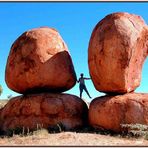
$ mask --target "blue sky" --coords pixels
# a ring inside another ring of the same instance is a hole
[[[148,23],[148,16],[147,12],[148,8],[148,3],[132,2],[133,3],[127,2],[129,3],[123,2],[91,2],[74,2],[76,3],[69,2],[65,2],[61,3],[57,2],[56,3],[50,2],[43,3],[39,2],[27,3],[28,2],[23,3],[15,2],[12,3],[8,2],[4,3],[0,2],[0,54],[1,54],[0,61],[0,83],[3,88],[3,92],[0,99],[5,99],[8,95],[12,94],[14,96],[19,95],[7,88],[5,81],[5,68],[7,60],[8,55],[12,44],[21,34],[27,30],[43,26],[48,26],[57,29],[68,46],[69,50],[71,54],[77,77],[83,72],[85,76],[89,77],[89,73],[87,59],[88,44],[93,29],[98,22],[107,15],[114,12],[127,12],[136,14],[142,16],[146,23]],[[148,92],[147,82],[148,84],[148,60],[146,60],[143,68],[141,85],[136,90],[136,92]],[[95,90],[93,84],[89,79],[86,83],[88,89],[90,93],[93,98],[104,94]],[[78,83],[77,85],[67,92],[72,94],[79,95]],[[83,95],[84,99],[89,100],[87,96],[84,91]],[[12,74],[13,77],[13,71]]]

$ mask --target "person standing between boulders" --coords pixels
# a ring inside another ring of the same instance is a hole
[[[90,99],[91,97],[87,89],[85,84],[85,80],[88,80],[92,78],[90,78],[82,77],[85,75],[82,73],[81,72],[79,80],[76,81],[79,83],[80,94],[80,98],[82,98],[82,93],[84,89],[85,91],[89,97]]]

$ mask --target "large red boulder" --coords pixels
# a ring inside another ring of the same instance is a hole
[[[62,92],[68,90],[74,86],[76,82],[76,76],[73,65],[72,60],[67,47],[65,43],[57,31],[54,29],[46,27],[42,27],[44,28],[39,28],[28,31],[24,33],[13,43],[7,62],[6,70],[5,75],[6,82],[9,88],[19,93],[38,92],[46,91],[55,92]]]
[[[1,109],[0,107],[0,117],[1,117],[2,107]],[[1,119],[1,118],[0,119],[0,128],[2,124]],[[0,129],[1,131],[1,127]]]
[[[140,93],[128,93],[124,95],[110,96],[99,97],[93,100],[90,105],[89,110],[89,124],[93,127],[98,129],[102,128],[107,130],[111,130],[117,132],[119,132],[126,129],[123,128],[122,125],[127,124],[134,124],[138,123],[139,124],[143,124],[148,125],[148,94]]]
[[[37,126],[42,126],[43,128],[47,128],[51,127],[58,126],[58,124],[64,128],[66,130],[68,130],[73,129],[81,127],[87,123],[88,109],[88,108],[85,102],[76,96],[67,94],[58,94],[42,93],[40,94],[34,94],[22,96],[15,97],[8,101],[8,102],[3,108],[1,112],[0,118],[1,120],[1,130],[5,132],[18,128],[21,128],[33,130],[37,129]]]
[[[123,13],[114,13],[107,16],[99,22],[96,26],[93,31],[90,39],[88,53],[88,57],[89,69],[92,80],[96,89],[99,91],[107,93],[124,93],[133,91],[140,85],[141,77],[141,72],[144,61],[147,55],[148,47],[148,31],[147,26],[141,17],[133,14]]]

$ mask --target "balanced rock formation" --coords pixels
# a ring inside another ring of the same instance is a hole
[[[148,125],[148,94],[140,93],[128,93],[124,95],[110,96],[99,97],[93,100],[90,105],[89,110],[89,122],[92,127],[100,129],[101,128],[108,130],[113,130],[111,131],[119,132],[127,129],[122,128],[122,124],[134,124],[138,123],[140,124],[144,124]]]
[[[92,80],[96,89],[99,91],[107,93],[124,93],[133,91],[140,85],[141,77],[141,72],[144,61],[147,55],[148,47],[148,28],[141,17],[136,15],[125,13],[114,13],[107,16],[99,22],[96,26],[93,31],[90,39],[88,53],[88,57],[89,69]]]
[[[6,82],[9,88],[16,92],[24,94],[27,93],[48,91],[53,92],[62,92],[68,90],[74,86],[76,82],[76,76],[73,65],[72,60],[67,47],[65,43],[57,31],[54,29],[46,27],[42,27],[44,28],[39,28],[28,31],[24,33],[16,40],[12,46],[7,62],[5,77]]]
[[[22,96],[15,97],[10,100],[9,101],[4,107],[1,112],[0,118],[2,123],[1,128],[2,131],[6,132],[13,129],[19,128],[23,128],[33,130],[37,129],[37,125],[42,125],[43,128],[47,128],[58,125],[59,124],[61,125],[67,130],[78,128],[86,124],[87,122],[88,110],[87,105],[84,103],[85,102],[76,96],[67,94],[58,94],[42,93],[40,94],[34,94]]]

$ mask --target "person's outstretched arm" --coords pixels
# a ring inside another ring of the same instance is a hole
[[[85,78],[87,77],[83,78],[86,80],[90,80],[92,78]]]

